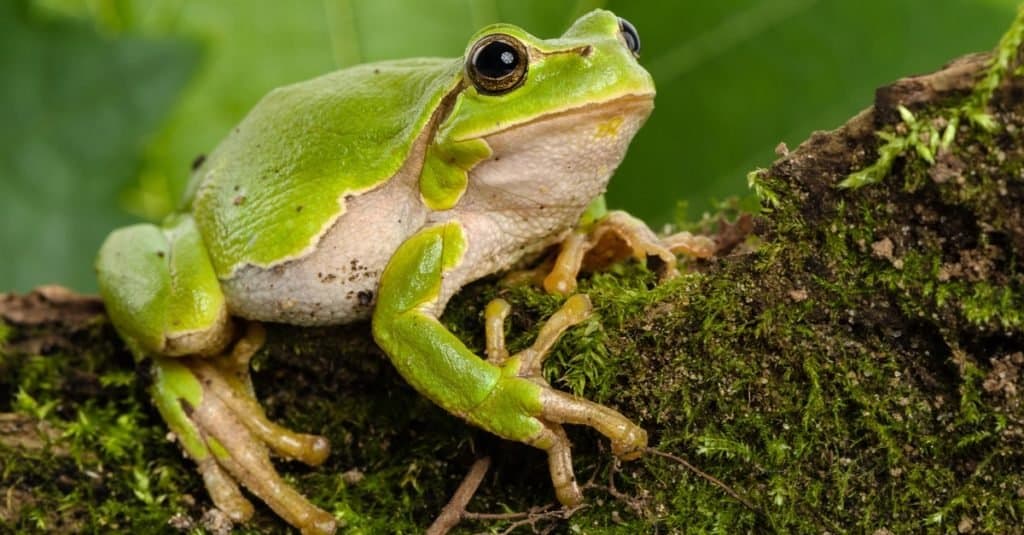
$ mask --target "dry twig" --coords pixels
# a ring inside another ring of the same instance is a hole
[[[466,506],[475,494],[489,468],[491,461],[489,455],[476,460],[451,498],[431,525],[426,531],[426,535],[446,535],[466,514]]]
[[[645,450],[650,453],[673,461],[712,484],[718,487],[752,511],[759,515],[763,513],[748,500],[722,481],[715,477],[701,470],[684,459],[675,455],[649,447]]]

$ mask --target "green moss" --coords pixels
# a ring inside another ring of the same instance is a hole
[[[838,183],[837,187],[854,189],[877,183],[889,175],[895,162],[910,151],[914,151],[920,158],[930,164],[934,164],[934,155],[940,149],[947,149],[954,138],[959,121],[959,117],[955,115],[949,120],[942,136],[934,123],[927,121],[920,121],[903,105],[897,107],[903,122],[896,129],[902,127],[905,133],[900,135],[884,131],[876,132],[885,143],[878,148],[878,158],[874,163],[858,171],[849,174],[846,179]],[[906,188],[912,190],[917,188],[916,184],[908,181]]]
[[[1021,103],[994,94],[991,115],[1001,128],[991,131],[979,125],[957,127],[956,143],[932,157],[905,149],[887,162],[871,187],[843,193],[828,186],[848,176],[842,169],[854,162],[838,160],[832,169],[806,174],[784,162],[758,177],[766,188],[779,192],[769,238],[787,243],[773,255],[770,270],[806,292],[818,304],[801,319],[795,302],[786,319],[767,307],[775,351],[756,350],[761,363],[791,359],[790,351],[801,347],[802,361],[790,360],[787,372],[806,388],[801,436],[782,442],[812,444],[814,453],[828,459],[789,457],[802,466],[777,466],[766,472],[786,480],[788,487],[811,489],[791,497],[816,514],[800,519],[797,510],[769,512],[778,527],[800,531],[828,529],[829,524],[864,532],[884,527],[894,532],[971,529],[993,532],[1013,532],[1024,512],[1022,409],[1014,392],[1024,379],[1015,367],[1006,374],[998,367],[1024,346],[1021,293],[1024,278],[1017,261],[1022,253],[1020,200],[1024,194],[1024,177],[1020,172],[1024,151],[1019,140]],[[782,410],[801,396],[776,377],[769,380]],[[934,122],[953,113],[948,107],[916,111],[918,121]],[[749,456],[766,466],[779,457],[766,442]],[[765,283],[763,299],[785,300],[785,293]],[[808,189],[826,192],[809,204],[799,193]],[[803,340],[797,335],[797,327],[814,332]],[[997,378],[1007,376],[1012,386],[1000,388]],[[782,219],[799,217],[801,224]],[[772,414],[759,406],[757,414]]]
[[[16,392],[10,399],[0,400],[0,413],[16,410],[43,423],[25,426],[16,436],[34,445],[26,450],[6,441],[0,443],[0,463],[4,471],[2,480],[7,482],[13,519],[7,518],[9,528],[19,531],[132,531],[147,532],[163,528],[175,509],[169,497],[180,497],[194,488],[191,475],[184,467],[164,464],[160,460],[179,455],[164,438],[166,432],[149,423],[154,420],[137,381],[124,371],[132,368],[131,358],[114,358],[106,341],[112,333],[81,340],[96,351],[89,354],[64,353],[53,356],[27,355],[5,351],[5,358],[12,359],[11,372],[3,378],[3,389]]]
[[[962,112],[979,127],[987,131],[993,131],[997,125],[993,118],[988,114],[987,109],[991,100],[1003,81],[1008,77],[1014,75],[1020,75],[1024,66],[1019,64],[1018,56],[1020,52],[1021,44],[1024,39],[1024,4],[1018,10],[1018,15],[1008,31],[1004,35],[995,48],[990,66],[976,85],[973,93],[961,107]]]

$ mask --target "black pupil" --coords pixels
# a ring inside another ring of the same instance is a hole
[[[490,78],[501,78],[515,71],[517,65],[519,61],[519,57],[518,53],[514,47],[502,41],[495,41],[486,45],[478,52],[474,61],[476,69],[480,75]]]
[[[639,53],[640,49],[640,40],[636,28],[627,20],[621,18],[619,19],[620,25],[620,29],[628,47],[634,54]]]

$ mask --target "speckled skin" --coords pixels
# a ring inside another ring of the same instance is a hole
[[[443,221],[458,220],[466,230],[468,248],[464,260],[445,280],[436,306],[438,314],[452,295],[473,280],[507,268],[523,258],[561,240],[577,221],[588,204],[605,190],[608,180],[624,156],[629,142],[652,110],[652,99],[627,97],[611,102],[562,111],[486,137],[493,154],[471,170],[467,192],[453,209],[433,213],[421,202],[417,182],[430,129],[418,140],[412,156],[394,177],[375,190],[352,199],[345,214],[338,219],[310,254],[266,269],[247,265],[222,284],[231,314],[250,319],[305,325],[340,324],[371,317],[379,276],[392,254],[402,242],[420,229]]]

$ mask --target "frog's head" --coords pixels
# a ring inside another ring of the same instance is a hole
[[[469,119],[497,119],[488,125],[485,120],[473,124],[476,134],[495,132],[516,124],[554,113],[571,113],[574,108],[610,102],[625,97],[643,100],[649,104],[655,92],[653,80],[647,71],[639,65],[640,39],[632,24],[608,11],[596,10],[580,18],[559,38],[547,40],[537,38],[518,27],[508,24],[494,24],[482,29],[471,39],[464,55],[466,88],[462,95],[460,114]]]
[[[532,218],[538,209],[551,212],[564,207],[565,218],[573,219],[604,190],[611,175],[624,156],[628,143],[652,111],[655,89],[652,77],[638,62],[640,41],[634,26],[608,11],[596,10],[580,18],[561,37],[547,40],[538,38],[511,24],[495,24],[482,29],[471,39],[465,54],[461,88],[439,127],[435,140],[442,151],[467,164],[468,186],[462,205],[472,202],[483,209],[481,197],[503,197],[501,209],[515,209]],[[467,163],[462,155],[475,154]]]

